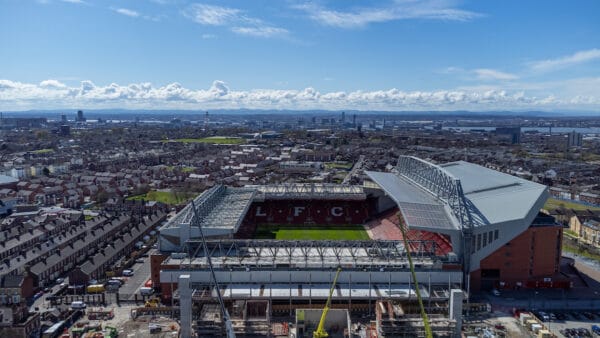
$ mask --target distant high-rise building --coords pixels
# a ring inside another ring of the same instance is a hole
[[[506,135],[510,136],[512,145],[513,144],[519,144],[521,140],[520,138],[521,136],[521,128],[519,127],[497,127],[494,132],[498,135]]]
[[[356,127],[356,114],[353,114],[353,126]]]
[[[581,147],[582,145],[582,134],[575,131],[573,131],[568,134],[568,146],[569,148],[574,147]]]
[[[86,120],[86,119],[83,114],[83,111],[79,110],[78,112],[77,110],[77,116],[76,121],[79,122],[85,122]]]
[[[341,123],[344,124],[345,124],[345,113],[343,110],[341,117]]]
[[[61,122],[63,123],[67,123],[67,118],[66,114],[62,114],[61,117]]]
[[[204,125],[204,129],[206,130],[208,129],[209,121],[209,113],[207,110],[205,113]]]
[[[70,126],[68,125],[61,125],[59,129],[59,134],[62,136],[66,136],[70,135]]]

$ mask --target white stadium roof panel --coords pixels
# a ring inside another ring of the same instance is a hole
[[[490,225],[527,218],[546,195],[546,186],[539,184],[464,161],[445,163],[438,166],[431,164],[431,168],[439,167],[452,180],[459,180],[463,191],[465,201],[475,227]],[[413,172],[409,175],[399,175],[395,173],[387,173],[366,171],[366,174],[390,196],[397,204],[409,228],[421,228],[435,230],[445,229],[449,230],[460,228],[456,220],[456,215],[452,215],[452,209],[444,199],[438,197],[428,189],[423,188],[409,177],[419,177],[427,173]],[[419,165],[426,163],[420,160]]]

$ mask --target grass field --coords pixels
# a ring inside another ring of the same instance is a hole
[[[362,225],[278,225],[271,225],[260,225],[258,226],[254,237],[258,239],[302,240],[368,240],[369,236]]]
[[[170,140],[165,140],[165,142],[171,142],[192,143],[198,143],[221,144],[241,144],[245,142],[245,140],[241,138],[235,137],[208,137],[204,138],[186,138]]]
[[[349,170],[351,169],[353,165],[352,163],[344,162],[327,162],[326,161],[325,166],[327,169],[336,169]]]
[[[547,210],[557,209],[558,208],[563,207],[567,209],[582,210],[590,209],[591,210],[600,210],[600,207],[589,206],[587,205],[555,199],[553,198],[549,198],[544,206],[544,209]]]
[[[161,203],[174,205],[183,203],[194,197],[194,194],[186,195],[182,193],[178,193],[158,191],[151,191],[145,194],[133,196],[127,198],[127,200],[135,200],[156,201]]]
[[[575,254],[591,259],[598,261],[600,261],[600,255],[598,255],[591,253],[584,249],[580,248],[564,243],[563,244],[562,249],[564,252],[568,252],[574,254]]]
[[[48,148],[44,149],[41,149],[33,151],[32,152],[32,153],[37,154],[42,154],[53,153],[54,151],[54,149]]]

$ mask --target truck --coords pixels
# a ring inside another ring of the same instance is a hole
[[[93,285],[89,285],[86,290],[88,294],[89,293],[101,293],[105,291],[105,289],[104,285],[100,284],[91,284]]]
[[[153,293],[154,289],[151,287],[141,287],[140,290],[140,294],[143,295],[151,295]]]

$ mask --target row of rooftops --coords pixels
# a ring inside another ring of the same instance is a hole
[[[91,275],[110,261],[114,259],[115,256],[121,254],[123,250],[138,240],[142,236],[153,228],[165,217],[163,213],[156,215],[151,215],[143,222],[137,226],[130,229],[131,230],[101,249],[98,253],[89,259],[80,266],[80,270],[86,274]]]
[[[49,236],[45,242],[40,242],[32,246],[28,249],[4,260],[0,266],[0,275],[23,272],[25,266],[34,263],[38,264],[43,261],[43,258],[54,250],[59,254],[64,253],[67,248],[79,249],[107,233],[118,230],[123,224],[129,220],[129,216],[123,216],[115,220],[109,220],[104,217],[98,217],[83,224],[76,224],[69,229],[52,236]],[[45,259],[50,259],[51,256]]]
[[[103,237],[105,240],[107,236],[111,236],[118,231],[125,228],[125,227],[131,220],[130,216],[123,215],[117,219],[89,230],[86,235],[82,238],[73,242],[57,251],[53,254],[34,265],[30,270],[34,274],[38,276],[43,275],[46,271],[51,270],[57,265],[75,255],[79,255],[84,252],[90,250],[95,246],[99,246],[104,244]]]

